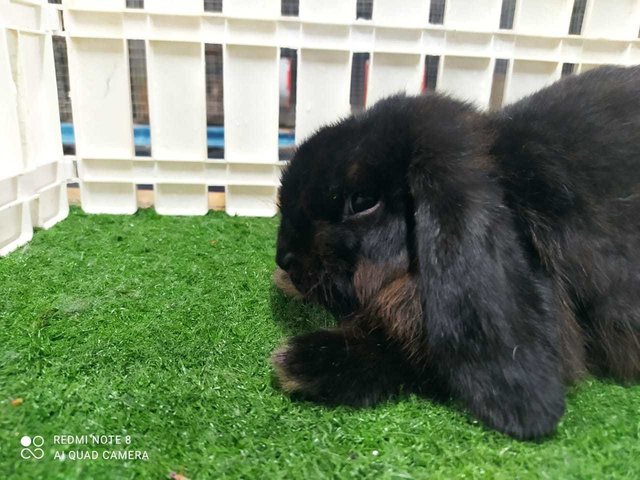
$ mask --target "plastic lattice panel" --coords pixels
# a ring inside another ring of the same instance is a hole
[[[50,32],[57,28],[57,18],[55,10],[47,4],[34,1],[16,1],[0,0],[0,150],[2,157],[0,164],[0,255],[4,255],[22,245],[31,239],[34,227],[48,228],[67,216],[66,182],[70,175],[69,164],[63,160],[52,37]]]
[[[0,248],[7,250],[29,237],[32,223],[45,224],[65,214],[66,204],[61,192],[57,211],[54,203],[37,201],[40,186],[63,192],[63,179],[50,30],[66,39],[69,89],[83,209],[89,212],[131,213],[137,209],[136,190],[152,190],[157,211],[166,214],[204,214],[211,190],[224,190],[227,213],[243,215],[274,215],[281,168],[282,137],[287,135],[298,144],[322,125],[366,107],[385,96],[401,91],[413,94],[436,89],[485,108],[499,108],[567,75],[607,64],[640,64],[640,0],[406,0],[400,4],[395,0],[227,0],[135,1],[113,0],[63,0],[61,7],[30,0],[0,0],[2,34],[0,38],[0,138],[7,161],[0,165]],[[143,155],[138,147],[140,121],[147,121],[148,151]],[[64,17],[64,30],[58,25],[59,13]],[[41,62],[24,62],[26,58],[42,58]]]

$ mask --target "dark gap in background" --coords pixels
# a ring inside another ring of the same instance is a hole
[[[299,0],[281,0],[281,16],[299,16]]]
[[[279,119],[278,143],[279,147],[279,160],[289,160],[293,154],[295,146],[289,139],[295,138],[296,108],[297,74],[297,51],[294,49],[282,48],[280,56],[280,72]]]
[[[351,112],[355,114],[363,111],[366,103],[366,99],[368,76],[368,70],[370,54],[368,53],[353,53],[350,90],[350,98]]]
[[[356,11],[356,19],[365,19],[370,20],[372,17],[373,0],[357,0]]]
[[[204,0],[204,11],[207,12],[222,12],[222,8],[223,0]]]
[[[60,25],[60,29],[64,32],[66,30],[65,26],[64,13],[62,9],[61,8],[58,12]]]
[[[423,83],[423,92],[428,91],[435,91],[436,89],[440,58],[439,56],[425,55],[425,65]]]
[[[500,22],[499,29],[513,29],[514,18],[515,12],[516,0],[503,0],[502,4]]]
[[[144,0],[126,0],[126,8],[141,9],[145,8],[144,7]]]
[[[572,11],[570,24],[569,29],[569,35],[580,35],[582,30],[583,23],[587,0],[575,0]]]
[[[66,41],[65,37],[53,35],[52,40],[56,78],[58,100],[60,121],[62,125],[63,133],[63,151],[65,155],[74,155],[76,151],[75,144],[75,140],[72,141],[71,131],[73,130],[73,118],[71,101],[70,96],[70,85],[68,65],[68,57]]]
[[[208,192],[213,192],[224,193],[225,191],[225,187],[223,186],[208,186]]]
[[[222,45],[218,44],[205,44],[206,105],[207,115],[207,158],[224,159],[224,99],[223,76],[223,52]]]
[[[151,141],[149,111],[148,92],[146,60],[146,48],[144,40],[127,40],[129,59],[132,114],[134,133],[135,156],[151,157]]]
[[[444,20],[445,6],[446,3],[445,0],[431,0],[430,4],[429,17],[429,24],[443,24]]]
[[[491,91],[489,105],[490,110],[499,110],[503,104],[505,85],[506,75],[509,63],[509,60],[505,59],[496,59],[492,81]]]
[[[575,64],[571,63],[564,63],[562,66],[562,70],[561,75],[562,77],[570,75],[574,73],[575,69]]]

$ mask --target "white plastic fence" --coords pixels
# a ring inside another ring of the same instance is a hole
[[[93,213],[133,213],[136,209],[136,184],[153,184],[156,210],[162,214],[198,215],[208,211],[208,186],[224,186],[227,213],[243,215],[273,215],[282,162],[278,160],[279,76],[280,48],[298,50],[296,138],[297,144],[321,125],[349,114],[352,53],[369,52],[367,105],[395,91],[421,92],[426,55],[439,57],[437,89],[488,108],[496,59],[510,60],[504,78],[503,103],[511,102],[561,77],[563,63],[575,64],[578,72],[606,63],[640,64],[640,0],[588,0],[580,36],[568,34],[574,0],[517,0],[512,30],[499,29],[502,0],[446,0],[443,25],[429,24],[430,0],[374,0],[372,20],[356,20],[356,0],[299,0],[299,17],[281,17],[281,0],[223,0],[223,13],[204,13],[203,0],[145,0],[143,9],[126,9],[124,0],[64,0],[60,7],[33,0],[0,0],[0,254],[6,254],[31,238],[33,226],[47,228],[67,215],[66,181],[73,176],[72,160],[77,160],[83,210]],[[134,147],[127,39],[145,40],[152,149],[152,157],[136,157]],[[223,45],[225,159],[207,159],[205,72],[205,44]],[[51,34],[66,36],[76,141],[76,159],[62,156]]]
[[[47,228],[67,216],[66,182],[71,175],[70,163],[63,161],[63,155],[56,92],[56,84],[51,36],[48,32],[57,26],[56,10],[41,7],[39,2],[0,0],[0,256],[31,240],[34,227]]]

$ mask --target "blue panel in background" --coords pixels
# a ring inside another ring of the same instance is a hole
[[[75,138],[73,126],[69,123],[61,123],[61,127],[62,141],[63,145],[68,146],[75,145]]]
[[[224,148],[224,127],[220,126],[214,126],[212,127],[207,127],[207,144],[208,148]],[[134,143],[136,147],[150,147],[150,129],[149,125],[134,125]],[[71,146],[75,145],[75,137],[73,124],[68,123],[61,123],[62,142],[64,146]],[[279,147],[290,147],[294,146],[295,142],[293,133],[287,132],[279,132]]]

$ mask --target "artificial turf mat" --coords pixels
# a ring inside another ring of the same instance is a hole
[[[569,392],[567,413],[554,437],[541,443],[521,443],[487,430],[457,409],[412,397],[366,410],[332,409],[289,400],[273,387],[268,355],[286,336],[332,322],[321,310],[282,298],[271,286],[277,219],[233,218],[220,213],[188,218],[161,217],[149,210],[130,216],[87,216],[75,208],[68,219],[48,231],[38,232],[31,243],[0,261],[0,475],[9,478],[166,478],[172,470],[192,478],[400,478],[640,478],[640,389],[590,380]],[[130,435],[130,446],[53,445],[54,435],[80,434]],[[147,451],[149,460],[69,460],[70,452],[95,449],[99,452],[125,449]],[[20,458],[22,435],[43,436],[45,456],[40,460]],[[56,450],[68,454],[65,461],[53,459]]]

